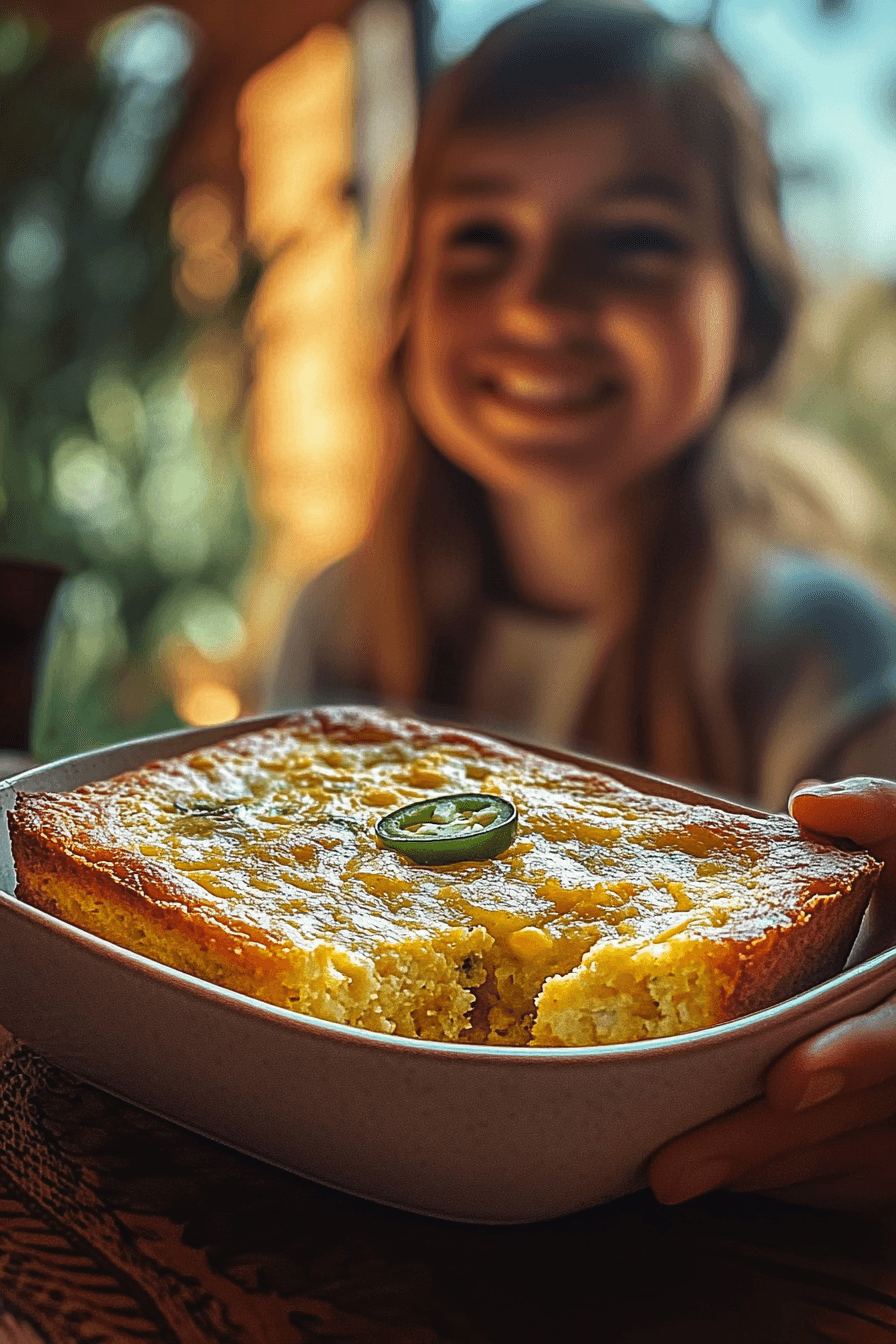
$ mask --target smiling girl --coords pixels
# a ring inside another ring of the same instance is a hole
[[[594,753],[780,807],[801,778],[891,774],[896,760],[896,622],[891,607],[862,581],[808,553],[747,536],[747,545],[725,545],[720,465],[729,417],[770,373],[792,326],[799,288],[778,213],[778,188],[758,111],[713,39],[631,3],[548,1],[505,22],[439,81],[425,108],[413,174],[409,256],[395,300],[396,336],[391,370],[411,428],[388,497],[364,545],[313,582],[299,601],[281,651],[274,703],[367,698],[584,747]],[[791,1050],[771,1071],[766,1097],[671,1144],[655,1161],[650,1178],[660,1197],[673,1202],[724,1182],[834,1204],[896,1197],[896,1015],[888,1005]],[[795,798],[798,819],[830,834],[851,835],[887,860],[887,891],[896,883],[896,787],[861,780]]]
[[[596,753],[780,807],[800,777],[884,772],[894,744],[877,722],[894,704],[888,679],[896,657],[896,624],[888,607],[845,573],[784,548],[725,547],[710,492],[728,413],[768,375],[791,327],[798,285],[778,213],[777,181],[756,107],[712,37],[628,4],[548,3],[507,20],[438,82],[425,108],[412,177],[413,217],[408,261],[396,296],[393,374],[412,431],[389,496],[366,543],[310,586],[300,600],[281,650],[273,701],[368,698],[583,746]]]

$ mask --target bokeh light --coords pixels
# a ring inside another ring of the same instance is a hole
[[[239,717],[241,710],[240,698],[231,687],[211,681],[202,681],[187,687],[177,696],[175,704],[178,714],[186,723],[197,726],[202,726],[228,722]]]
[[[3,252],[4,269],[14,284],[28,291],[42,290],[52,284],[59,274],[65,258],[65,238],[58,212],[55,208],[51,190],[34,192],[35,197],[21,209],[7,237]]]
[[[0,16],[0,78],[11,75],[21,68],[29,56],[32,45],[32,30],[20,14],[12,13]]]
[[[174,202],[171,218],[171,238],[181,254],[175,270],[175,294],[187,312],[201,312],[221,307],[236,289],[240,278],[242,251],[236,240],[237,224],[234,205],[222,190],[205,182],[185,189]]]
[[[186,75],[192,63],[195,51],[195,40],[191,25],[181,11],[165,6],[147,6],[128,10],[102,27],[94,36],[92,44],[102,67],[120,84],[147,84],[154,87],[165,88],[178,84]]]

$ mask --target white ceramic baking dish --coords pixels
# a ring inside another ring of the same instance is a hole
[[[632,1045],[554,1050],[425,1043],[325,1023],[240,996],[123,950],[18,901],[5,821],[0,836],[0,1023],[51,1060],[121,1098],[269,1162],[343,1190],[403,1208],[452,1219],[500,1223],[546,1219],[608,1200],[644,1185],[647,1158],[668,1139],[758,1094],[767,1068],[788,1046],[842,1017],[867,1010],[896,989],[896,948],[862,959],[832,980],[771,1009],[710,1030]],[[0,807],[11,807],[16,790],[62,790],[277,721],[281,714],[235,724],[146,738],[33,769],[0,786]],[[570,757],[654,793],[745,810],[659,780],[577,756]]]

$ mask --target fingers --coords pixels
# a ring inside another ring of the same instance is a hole
[[[784,1112],[804,1110],[829,1100],[839,1093],[858,1092],[896,1077],[896,994],[876,1008],[827,1029],[792,1049],[772,1066],[766,1081],[766,1096],[773,1109]]]
[[[874,1010],[835,1025],[789,1051],[769,1072],[764,1097],[672,1141],[655,1155],[649,1166],[649,1183],[662,1203],[678,1203],[717,1187],[764,1192],[821,1207],[871,1207],[896,1199],[896,999],[895,995]],[[858,777],[831,785],[806,782],[793,793],[789,809],[799,824],[820,835],[846,838],[868,848],[896,873],[896,782]]]
[[[847,839],[869,850],[885,866],[877,881],[877,892],[888,901],[896,894],[896,783],[881,779],[858,777],[831,784],[801,784],[790,798],[790,813],[799,824],[817,838]],[[880,912],[874,923],[880,924]]]
[[[896,841],[896,783],[887,780],[864,777],[858,777],[830,784],[801,784],[791,796],[789,805],[790,813],[798,823],[810,830],[831,836],[846,837],[863,846],[875,846],[883,842]]]
[[[649,1166],[649,1183],[662,1203],[678,1203],[719,1186],[729,1186],[749,1172],[782,1156],[888,1120],[896,1114],[896,1078],[859,1092],[841,1093],[826,1102],[790,1113],[774,1109],[764,1097],[673,1141],[655,1155]]]
[[[757,1166],[730,1182],[728,1188],[740,1192],[774,1191],[779,1194],[800,1190],[805,1201],[815,1203],[826,1195],[828,1201],[837,1200],[838,1206],[863,1207],[891,1202],[896,1196],[896,1124],[890,1122],[865,1127],[780,1156]]]
[[[778,1189],[770,1188],[763,1190],[763,1194],[785,1202],[823,1209],[856,1212],[890,1207],[896,1200],[896,1186],[892,1170],[870,1167],[836,1177],[792,1185]]]

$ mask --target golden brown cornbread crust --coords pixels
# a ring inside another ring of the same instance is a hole
[[[866,854],[846,853],[803,836],[789,818],[740,815],[641,794],[602,774],[466,732],[364,708],[322,708],[290,717],[279,724],[63,794],[20,794],[9,820],[20,898],[125,947],[231,989],[325,1019],[407,1036],[506,1044],[585,1045],[663,1035],[722,1022],[789,997],[837,971],[850,947],[880,866]],[[520,812],[519,835],[510,850],[496,860],[425,869],[378,845],[372,829],[378,817],[407,800],[473,789],[513,797]]]

